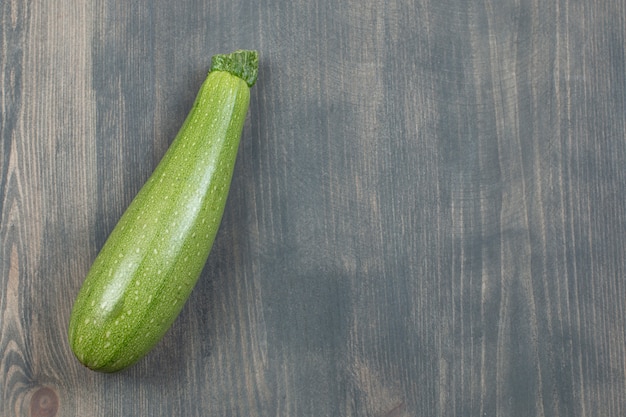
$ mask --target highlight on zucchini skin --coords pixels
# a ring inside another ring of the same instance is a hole
[[[116,372],[131,365],[147,354],[164,335],[180,312],[197,281],[205,264],[221,221],[231,181],[239,143],[250,99],[250,89],[256,81],[258,68],[257,51],[236,51],[231,54],[214,56],[210,70],[182,127],[161,161],[122,216],[96,258],[78,294],[71,313],[68,331],[69,344],[78,360],[90,369],[103,372]]]

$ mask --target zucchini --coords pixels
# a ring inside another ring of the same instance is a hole
[[[105,243],[88,273],[73,305],[68,328],[68,338],[74,354],[81,363],[93,370],[104,372],[116,372],[131,365],[147,354],[164,335],[178,315],[197,281],[206,262],[221,220],[230,185],[240,139],[249,104],[250,89],[256,81],[258,65],[257,51],[239,51],[213,57],[210,70],[183,125],[161,161],[126,210]]]

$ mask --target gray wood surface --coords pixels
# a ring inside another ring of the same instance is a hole
[[[422,417],[445,416],[626,416],[626,45],[626,4],[621,0],[393,0],[387,1],[179,0],[4,0],[0,1],[0,416],[316,416]],[[261,53],[260,76],[252,96],[226,213],[206,269],[180,317],[161,343],[138,365],[111,376],[84,369],[73,357],[65,337],[71,306],[91,262],[128,203],[150,174],[180,126],[207,71],[212,54],[253,47]]]

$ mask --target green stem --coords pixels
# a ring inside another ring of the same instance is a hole
[[[258,52],[253,50],[238,50],[230,54],[219,54],[212,57],[211,67],[209,72],[216,71],[225,71],[242,79],[251,87],[255,84],[258,72]]]

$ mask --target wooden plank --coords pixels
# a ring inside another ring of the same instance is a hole
[[[0,415],[5,416],[244,416],[617,416],[626,414],[625,284],[626,178],[626,6],[618,0],[538,2],[477,0],[308,2],[304,1],[76,1],[6,0],[0,9]],[[65,336],[72,302],[89,267],[116,221],[172,141],[208,68],[211,54],[255,47],[261,54],[260,77],[255,86],[225,217],[202,278],[172,329],[147,358],[124,372],[107,376],[83,369],[72,356]]]

